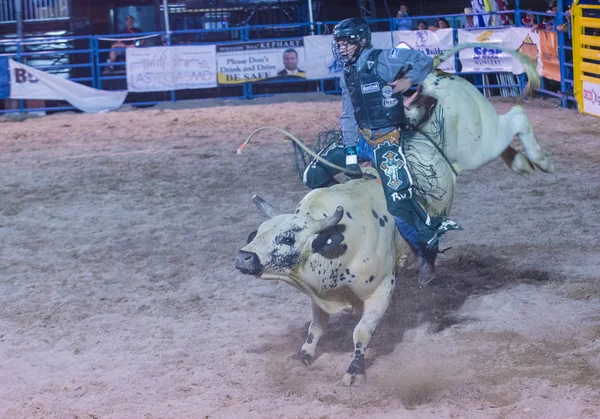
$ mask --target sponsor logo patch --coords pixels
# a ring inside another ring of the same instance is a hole
[[[375,82],[367,84],[364,85],[361,85],[361,90],[363,94],[366,94],[380,91],[380,88],[379,83]]]
[[[398,104],[398,100],[394,98],[385,98],[387,99],[383,99],[383,106],[387,108],[390,108],[395,106]]]
[[[390,53],[389,58],[394,59],[398,58],[398,54],[399,56],[400,49],[394,48],[393,48]]]
[[[391,97],[393,93],[393,89],[391,86],[387,85],[382,88],[382,93],[385,98],[389,98]]]

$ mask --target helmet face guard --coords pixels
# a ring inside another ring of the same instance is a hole
[[[335,59],[342,64],[350,66],[357,62],[361,52],[362,52],[362,48],[359,42],[355,42],[351,40],[347,40],[343,39],[337,40],[334,38],[332,41],[332,51]],[[357,46],[356,47],[352,55],[344,55],[340,50],[339,43],[344,42],[348,44]]]
[[[362,51],[371,46],[371,32],[367,22],[363,19],[355,18],[347,19],[337,24],[333,33],[332,51],[336,60],[347,66],[352,65],[357,61]],[[343,54],[340,50],[340,43],[357,46],[351,55]]]

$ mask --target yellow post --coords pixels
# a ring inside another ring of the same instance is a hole
[[[573,63],[574,77],[574,93],[578,104],[579,112],[590,114],[600,117],[600,5],[580,4],[580,0],[576,0],[571,8],[572,28]]]

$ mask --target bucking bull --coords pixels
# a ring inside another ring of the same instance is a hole
[[[299,353],[300,358],[307,366],[313,361],[318,342],[326,330],[330,315],[354,308],[363,313],[354,330],[354,356],[342,380],[343,385],[359,385],[366,380],[364,356],[373,332],[384,315],[391,301],[397,274],[415,257],[414,252],[397,230],[392,216],[388,213],[384,196],[375,169],[367,168],[369,176],[324,189],[311,190],[300,202],[294,214],[279,214],[273,206],[255,195],[254,202],[269,218],[248,239],[248,244],[236,253],[235,265],[241,272],[269,280],[282,280],[308,295],[312,303],[312,317],[307,338]],[[407,109],[407,117],[420,132],[429,133],[433,143],[422,138],[411,142],[406,154],[409,164],[425,167],[436,173],[434,184],[429,180],[424,203],[434,215],[451,211],[456,175],[479,167],[500,156],[514,172],[528,176],[537,167],[546,172],[553,172],[554,166],[552,160],[536,141],[531,124],[521,106],[515,106],[507,114],[499,116],[489,101],[471,84],[461,78],[433,70],[418,89]],[[540,81],[532,62],[516,52],[505,50],[522,62],[533,86]],[[458,51],[479,44],[463,44],[455,47],[435,59],[434,68]],[[516,151],[509,146],[515,136],[523,143],[525,154]]]

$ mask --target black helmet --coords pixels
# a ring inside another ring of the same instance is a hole
[[[363,50],[371,47],[371,31],[368,24],[364,19],[358,18],[349,18],[338,23],[333,30],[333,43],[332,48],[335,58],[339,61],[347,65],[351,65],[355,63]],[[358,47],[351,57],[344,57],[340,54],[338,43],[340,41],[345,41],[352,44],[354,44]]]

